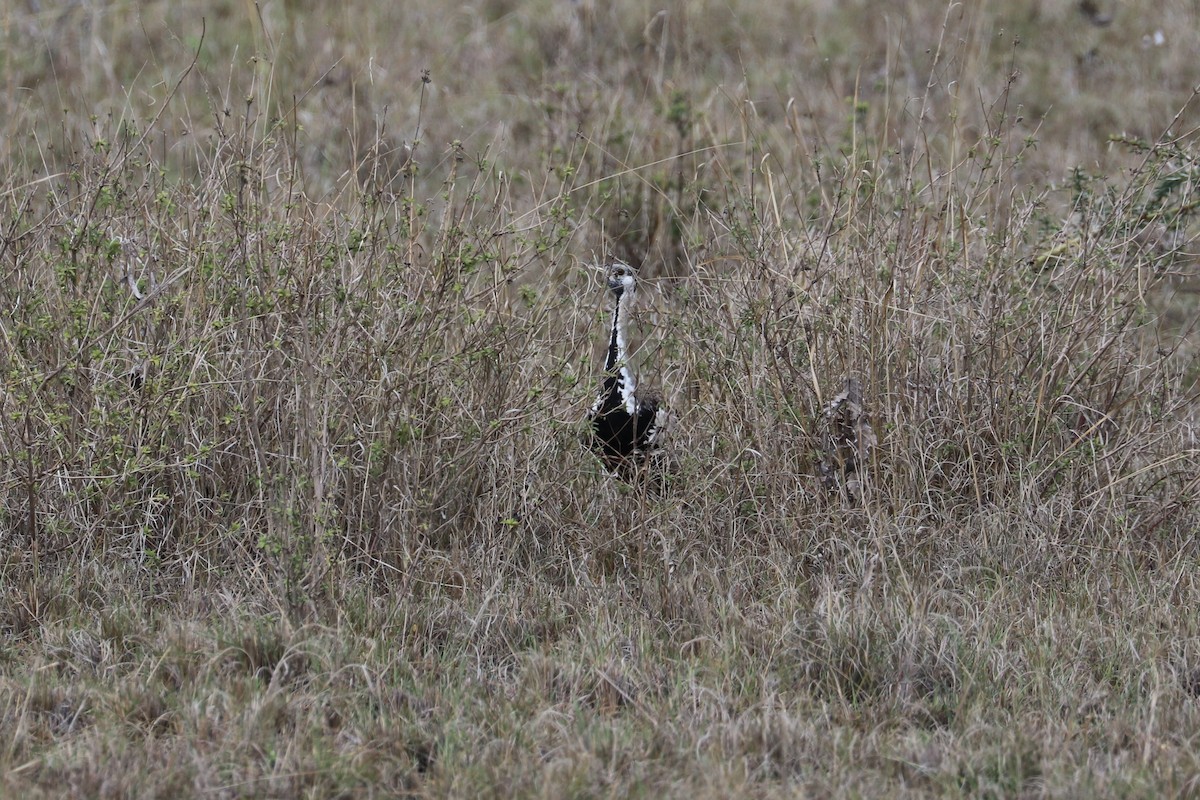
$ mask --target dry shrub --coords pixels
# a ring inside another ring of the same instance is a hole
[[[21,18],[16,28],[79,30],[5,73],[39,97],[9,115],[34,130],[1,146],[0,535],[5,545],[0,631],[24,649],[10,657],[35,680],[4,663],[0,718],[20,734],[5,755],[5,787],[121,793],[125,772],[161,770],[164,796],[184,785],[224,796],[365,791],[522,795],[539,787],[736,795],[771,786],[880,795],[900,785],[1010,795],[1047,786],[1078,791],[1094,758],[1104,762],[1107,789],[1186,790],[1194,715],[1196,630],[1172,610],[1194,606],[1196,502],[1195,196],[1200,167],[1194,108],[1176,75],[1137,99],[1137,120],[1100,156],[1073,170],[1103,124],[1070,100],[1061,123],[1023,69],[1069,83],[980,6],[907,4],[907,28],[858,3],[791,8],[813,38],[781,36],[788,12],[706,2],[649,14],[642,4],[480,3],[461,16],[422,5],[372,19],[412,45],[436,18],[447,45],[425,75],[406,46],[380,58],[305,4],[274,5],[222,36],[223,4],[205,38],[169,39],[187,22],[149,3],[144,35],[177,51],[169,79],[140,84],[127,70],[146,55],[92,3]],[[651,290],[638,317],[635,366],[643,382],[660,385],[680,419],[664,458],[647,481],[615,482],[583,444],[584,415],[598,386],[607,303],[593,264],[612,254],[640,266]],[[45,58],[82,88],[60,119],[45,117]],[[1038,2],[1013,12],[1022,37],[1073,25]],[[852,384],[858,446],[827,432],[840,395]],[[129,45],[91,80],[88,68],[104,44]],[[1074,60],[1079,83],[1112,66]],[[1104,49],[1141,41],[1110,29]]]

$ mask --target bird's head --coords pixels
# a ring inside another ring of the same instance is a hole
[[[609,289],[619,298],[626,293],[631,294],[636,291],[636,274],[634,269],[629,265],[619,261],[614,261],[609,267],[607,273],[607,281]]]

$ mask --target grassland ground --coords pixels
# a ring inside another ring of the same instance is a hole
[[[0,553],[0,795],[18,797],[858,797],[1191,796],[1200,793],[1200,631],[1197,262],[1200,103],[1192,83],[1200,30],[1195,3],[804,3],[485,0],[456,4],[81,2],[0,9]],[[615,482],[584,444],[609,312],[597,264],[615,256],[637,266],[647,290],[636,313],[635,368],[643,383],[661,388],[678,419],[651,474]],[[828,407],[851,377],[860,383],[871,446],[854,476],[829,475]]]

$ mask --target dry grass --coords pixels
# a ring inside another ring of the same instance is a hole
[[[191,5],[81,2],[55,9],[25,4],[0,12],[6,104],[0,140],[0,414],[0,794],[26,797],[759,796],[1159,796],[1197,793],[1200,715],[1196,293],[1197,105],[1188,82],[1200,41],[1193,3],[1101,5],[1090,19],[1076,4],[942,4],[710,3],[417,2],[365,8],[294,2]],[[654,290],[640,319],[639,372],[663,388],[680,416],[664,474],[645,484],[614,484],[580,443],[597,373],[606,308],[593,262],[610,253],[641,265]],[[824,409],[852,374],[861,380],[877,441],[856,492],[824,489],[819,474]]]

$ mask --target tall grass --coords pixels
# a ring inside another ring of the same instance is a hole
[[[1149,88],[1142,68],[1120,73],[1143,126],[1080,144],[1023,74],[1064,66],[1013,41],[1014,31],[979,7],[909,4],[907,20],[819,4],[757,15],[742,7],[483,3],[474,17],[428,7],[368,12],[365,40],[346,17],[297,4],[213,7],[203,26],[165,5],[147,5],[137,33],[122,6],[8,15],[6,34],[37,33],[45,52],[6,56],[5,79],[64,107],[13,100],[3,166],[0,308],[0,533],[4,538],[0,713],[5,791],[150,796],[652,794],[1122,794],[1194,792],[1197,673],[1196,499],[1195,194],[1200,172],[1194,96],[1178,80]],[[664,390],[678,417],[660,475],[616,484],[582,443],[599,373],[607,310],[596,264],[613,254],[639,265],[652,290],[639,316],[637,372]],[[861,382],[875,442],[853,488],[821,481],[826,407],[851,376]],[[407,45],[436,30],[425,73],[400,48],[367,59],[382,28]],[[1017,34],[1081,26],[1020,7]],[[777,35],[795,20],[810,25],[808,39]]]

